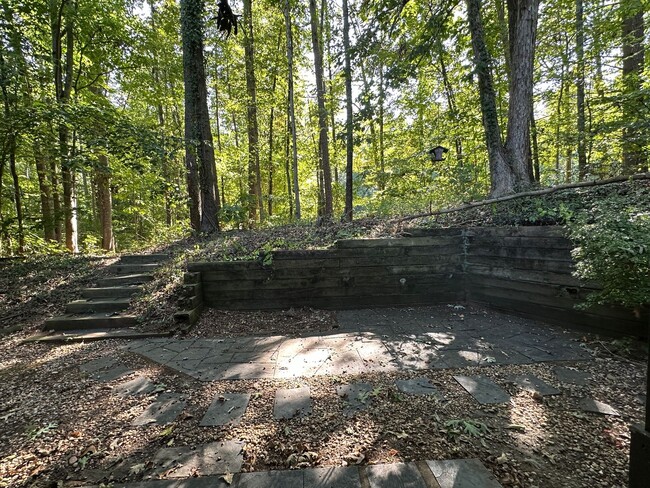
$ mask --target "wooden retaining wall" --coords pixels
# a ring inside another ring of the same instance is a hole
[[[407,239],[338,240],[335,249],[308,251],[276,251],[272,253],[272,261],[267,267],[258,262],[191,263],[188,271],[201,273],[205,306],[241,310],[258,309],[273,309],[306,306],[329,309],[355,308],[391,305],[421,305],[452,302],[464,299],[464,289],[462,285],[462,238],[459,234],[455,236],[432,236]]]
[[[305,306],[328,309],[339,309],[407,305],[427,305],[468,301],[481,303],[499,310],[569,327],[575,327],[604,334],[646,336],[649,318],[647,313],[640,317],[627,310],[605,307],[580,310],[575,307],[589,293],[598,288],[596,283],[580,283],[572,274],[571,244],[561,227],[505,227],[455,229],[415,230],[407,237],[396,239],[362,239],[338,241],[334,249],[311,251],[275,251],[265,267],[261,261],[190,263],[187,270],[200,276],[202,303],[210,307],[239,310],[280,309]]]

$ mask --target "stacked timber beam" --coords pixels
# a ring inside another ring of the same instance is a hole
[[[547,322],[603,334],[645,336],[648,312],[641,316],[620,308],[604,307],[577,308],[588,294],[598,289],[598,284],[582,282],[573,276],[574,266],[571,256],[571,244],[563,227],[509,227],[412,230],[408,237],[389,239],[363,239],[338,241],[334,249],[307,251],[277,251],[256,261],[191,263],[188,267],[188,294],[192,321],[197,319],[202,306],[235,310],[283,309],[293,307],[310,307],[333,309],[410,305],[430,305],[465,301],[481,303],[493,308]]]
[[[188,265],[189,272],[201,272],[204,305],[217,308],[239,310],[278,309],[306,306],[327,309],[338,309],[395,305],[424,305],[434,303],[455,302],[464,298],[461,282],[461,233],[455,235],[404,239],[370,239],[338,241],[334,249],[305,251],[274,251],[270,259],[244,262],[192,263]]]
[[[138,317],[128,311],[133,296],[141,292],[143,284],[153,279],[153,273],[168,256],[163,254],[144,254],[140,255],[125,255],[108,269],[116,275],[99,280],[97,287],[80,290],[82,299],[71,302],[66,305],[66,313],[61,316],[51,318],[45,321],[42,330],[54,333],[53,340],[62,333],[67,340],[77,337],[99,339],[105,336],[115,337],[119,335],[132,335],[131,331],[126,331],[137,324]]]

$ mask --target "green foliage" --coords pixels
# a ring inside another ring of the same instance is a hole
[[[571,238],[576,246],[572,253],[576,263],[576,275],[582,279],[593,281],[603,288],[587,297],[587,305],[598,304],[613,304],[635,309],[650,304],[650,214],[646,199],[642,197],[638,200],[623,199],[618,195],[594,203],[591,207],[581,212],[570,222]]]
[[[453,419],[444,422],[441,432],[447,435],[450,440],[458,441],[465,435],[470,437],[481,438],[486,434],[489,433],[489,429],[486,424],[473,420]]]

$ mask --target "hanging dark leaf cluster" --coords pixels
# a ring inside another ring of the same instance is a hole
[[[227,0],[220,0],[218,4],[218,12],[216,17],[217,27],[220,32],[224,33],[227,39],[234,29],[234,34],[237,35],[238,25],[238,16],[233,13],[231,8],[229,5]]]

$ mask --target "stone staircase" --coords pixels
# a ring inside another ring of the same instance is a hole
[[[43,326],[43,330],[56,334],[64,334],[69,337],[76,335],[82,336],[108,330],[115,331],[132,327],[137,324],[137,316],[128,312],[132,297],[143,289],[141,285],[153,279],[153,273],[169,256],[165,254],[144,254],[140,255],[123,255],[120,260],[109,268],[116,275],[98,280],[98,287],[81,289],[81,299],[67,303],[64,315],[47,319]]]

